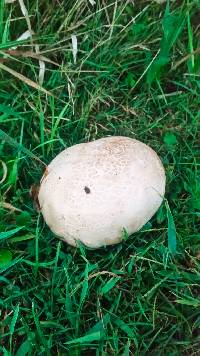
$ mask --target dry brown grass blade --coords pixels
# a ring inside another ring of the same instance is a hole
[[[31,51],[27,51],[13,50],[6,50],[1,53],[7,54],[11,56],[22,57],[28,58],[32,58],[34,59],[43,61],[54,65],[58,67],[59,67],[59,64],[56,62],[55,62],[44,56],[39,53],[35,53]]]
[[[15,207],[11,204],[6,202],[2,202],[1,204],[0,202],[0,206],[5,209],[8,210],[12,211],[13,212],[22,212],[22,210]]]
[[[14,76],[16,78],[22,81],[28,85],[46,94],[46,95],[53,96],[53,94],[42,87],[33,81],[23,75],[19,73],[7,66],[1,63],[0,64],[0,68]]]
[[[177,69],[178,67],[189,59],[190,59],[191,56],[196,55],[200,53],[200,48],[197,48],[196,50],[191,53],[188,54],[182,58],[174,64],[170,71],[173,71]]]

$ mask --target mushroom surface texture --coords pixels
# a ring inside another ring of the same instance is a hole
[[[49,165],[42,178],[38,196],[40,208],[46,223],[55,234],[71,245],[76,246],[79,239],[86,247],[94,248],[118,243],[122,240],[124,228],[129,236],[140,229],[155,213],[161,205],[165,191],[165,173],[162,163],[153,149],[138,140],[119,136],[102,138],[92,142],[78,144],[66,149],[56,156]]]

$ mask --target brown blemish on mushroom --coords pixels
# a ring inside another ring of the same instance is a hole
[[[44,178],[48,175],[49,171],[48,173],[48,169],[47,166],[44,172]]]
[[[40,186],[38,186],[35,184],[33,184],[30,189],[29,193],[33,201],[33,204],[36,211],[39,212],[41,211],[41,208],[39,202],[38,196],[40,188]],[[43,181],[47,176],[49,173],[47,165],[46,167],[42,177],[40,184],[43,182]]]
[[[113,137],[113,140],[109,142],[108,143],[106,147],[105,147],[109,154],[119,155],[124,154],[122,153],[126,150],[127,144],[128,143],[125,143],[122,137]]]
[[[46,178],[49,173],[47,166],[46,168],[43,175],[43,179]]]
[[[42,183],[45,178],[46,178],[49,173],[48,168],[46,167],[42,177],[41,182]]]
[[[39,211],[40,213],[41,209],[38,198],[39,191],[40,187],[38,185],[34,184],[33,184],[30,189],[29,193],[31,198],[32,198],[34,207],[38,213]]]

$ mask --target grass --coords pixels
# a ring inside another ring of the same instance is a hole
[[[199,135],[200,74],[199,25],[200,1],[169,1],[159,5],[156,1],[57,0],[53,1],[17,1],[7,4],[2,0],[0,7],[0,178],[0,352],[4,356],[45,355],[198,355],[200,346],[200,237],[199,233],[200,197],[199,158],[200,154]],[[136,138],[148,144],[157,151],[165,166],[167,177],[166,201],[150,222],[139,232],[117,246],[91,251],[83,248],[75,249],[59,241],[51,232],[36,211],[29,194],[30,186],[38,183],[46,165],[65,147],[109,135],[124,135]],[[28,29],[34,32],[28,39],[16,40]]]

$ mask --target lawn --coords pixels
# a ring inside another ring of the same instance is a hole
[[[200,355],[200,347],[200,137],[199,133],[200,115],[200,1],[96,0],[0,0],[0,9],[0,354],[5,356],[46,355],[118,355],[122,356],[135,355]],[[167,178],[166,199],[156,215],[137,233],[115,246],[94,250],[72,247],[59,240],[45,224],[30,195],[30,188],[38,184],[47,164],[62,150],[77,143],[85,142],[111,135],[123,135],[138,139],[148,144],[158,153],[165,167]]]

